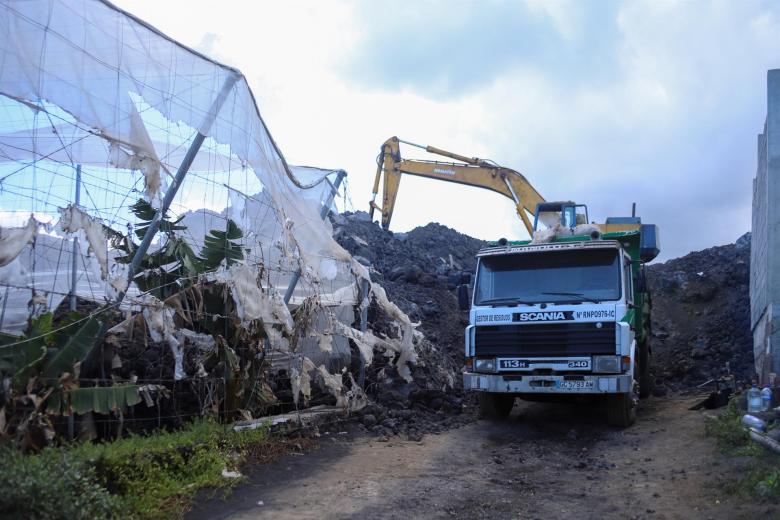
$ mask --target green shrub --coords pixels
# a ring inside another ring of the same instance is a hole
[[[772,499],[780,499],[780,468],[774,467],[766,467],[762,469],[764,471],[758,470],[755,476],[756,482],[752,489],[753,492],[761,498],[769,500]]]
[[[190,498],[201,488],[227,488],[235,484],[238,479],[224,479],[221,470],[234,468],[245,459],[245,452],[248,448],[267,441],[268,437],[265,429],[237,432],[228,427],[209,420],[197,420],[181,430],[170,432],[158,432],[149,436],[131,436],[113,442],[77,445],[71,451],[72,455],[91,463],[102,486],[118,497],[119,506],[124,515],[142,519],[151,518],[166,518],[179,516],[186,511]]]
[[[751,440],[748,430],[742,423],[742,417],[745,412],[739,408],[736,399],[732,399],[726,409],[718,416],[709,420],[706,425],[706,433],[715,439],[718,446],[723,452],[730,455],[750,457],[751,469],[737,480],[730,486],[731,492],[764,500],[775,500],[780,499],[780,457]]]
[[[729,403],[724,411],[718,416],[707,421],[706,426],[706,434],[714,438],[718,446],[722,451],[732,453],[742,450],[749,449],[752,447],[748,431],[743,425],[741,421],[745,412],[740,409],[736,399],[732,399]]]
[[[0,449],[0,517],[5,518],[85,520],[115,518],[115,512],[119,503],[99,482],[94,469],[84,462],[74,459],[61,450],[50,448],[37,455],[27,456],[12,448]]]
[[[227,479],[222,476],[222,469],[234,469],[252,453],[271,447],[272,441],[264,428],[235,432],[227,426],[201,419],[176,432],[157,432],[149,436],[133,436],[106,443],[78,444],[63,448],[49,448],[38,454],[26,455],[8,447],[0,453],[0,518],[59,519],[78,520],[82,519],[127,518],[147,519],[180,517],[187,510],[190,498],[201,488],[229,489],[240,479]]]

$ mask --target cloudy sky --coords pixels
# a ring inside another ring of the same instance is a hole
[[[756,160],[756,134],[762,130],[766,109],[766,69],[780,67],[780,3],[752,1],[695,2],[639,1],[419,1],[201,2],[190,0],[122,0],[118,4],[182,42],[239,69],[247,76],[271,132],[290,163],[347,169],[353,209],[367,209],[380,143],[391,136],[484,158],[521,171],[548,200],[570,199],[588,204],[592,221],[629,213],[633,201],[644,221],[660,224],[664,259],[734,240],[750,228],[750,203]],[[400,232],[434,220],[479,238],[526,237],[509,200],[489,192],[408,176],[403,178],[391,228]],[[425,153],[408,147],[401,150],[409,158],[425,158]]]

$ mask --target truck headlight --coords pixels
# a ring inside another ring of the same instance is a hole
[[[474,368],[476,372],[495,372],[496,364],[495,359],[489,358],[491,359],[476,359],[474,362]]]
[[[621,357],[614,355],[608,355],[606,356],[593,356],[593,373],[621,373]]]

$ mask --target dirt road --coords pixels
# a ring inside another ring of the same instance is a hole
[[[705,435],[702,413],[687,410],[693,401],[681,399],[652,399],[644,403],[637,425],[622,432],[603,426],[603,418],[588,406],[519,403],[508,422],[479,422],[441,434],[427,436],[420,442],[359,438],[347,440],[336,432],[326,436],[320,449],[307,455],[291,456],[257,470],[226,502],[216,499],[197,505],[189,518],[266,519],[406,518],[619,519],[689,519],[780,518],[779,505],[744,505],[744,501],[722,492],[722,485],[741,469],[740,461],[720,455]]]

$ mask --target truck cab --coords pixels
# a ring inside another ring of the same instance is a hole
[[[593,397],[606,398],[610,423],[624,428],[635,421],[638,396],[649,394],[649,326],[650,298],[645,290],[641,225],[637,230],[556,238],[549,243],[513,242],[502,241],[480,250],[465,337],[466,369],[464,373],[464,388],[479,392],[482,415],[508,416],[516,397],[534,400]],[[651,251],[645,251],[644,259],[655,256]]]
[[[573,228],[577,225],[589,222],[587,206],[583,204],[577,204],[572,201],[558,201],[556,202],[550,202],[538,203],[535,210],[533,228],[536,231],[543,227],[551,228],[558,224],[567,228]]]

